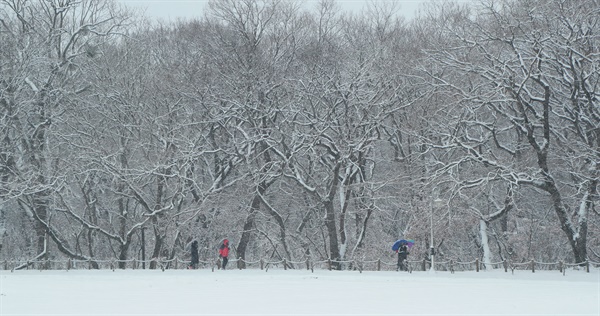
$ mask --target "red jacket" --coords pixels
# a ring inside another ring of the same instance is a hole
[[[219,253],[220,257],[226,258],[228,257],[229,249],[229,243],[227,239],[225,239],[219,249]]]

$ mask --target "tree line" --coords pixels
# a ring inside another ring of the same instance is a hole
[[[264,0],[211,0],[199,18],[172,22],[151,21],[113,0],[0,0],[0,258],[39,259],[68,258],[82,260],[182,257],[189,253],[189,243],[199,241],[201,258],[212,258],[224,237],[232,241],[232,255],[247,261],[257,258],[295,261],[307,258],[322,260],[367,259],[393,255],[389,246],[399,238],[414,238],[413,259],[428,258],[431,244],[436,248],[436,260],[481,258],[482,262],[546,260],[578,263],[600,259],[600,215],[597,210],[600,151],[600,6],[599,0],[487,1],[468,5],[449,2],[426,6],[410,21],[402,17],[398,6],[389,2],[372,2],[360,13],[347,13],[334,0],[322,0],[308,8],[300,1]]]

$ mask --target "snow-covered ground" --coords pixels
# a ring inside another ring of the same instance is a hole
[[[225,271],[197,270],[112,270],[30,271],[0,271],[0,315],[259,315],[600,315],[600,272],[568,271],[565,276],[556,271],[515,271],[514,275],[503,271],[473,272],[458,272],[454,274],[447,272],[369,272],[316,270],[312,273],[306,270],[229,270]]]

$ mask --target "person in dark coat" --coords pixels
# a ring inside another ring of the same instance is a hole
[[[397,270],[406,271],[408,270],[406,262],[407,258],[408,253],[409,255],[408,249],[406,244],[402,244],[399,248],[397,252],[398,252],[398,261],[397,266],[398,266]]]
[[[219,249],[219,257],[221,258],[222,262],[221,268],[225,270],[228,260],[229,247],[229,243],[228,239],[224,239],[224,240]]]
[[[198,242],[195,240],[194,240],[191,245],[191,261],[189,267],[188,265],[188,269],[197,269],[198,267],[199,261]]]

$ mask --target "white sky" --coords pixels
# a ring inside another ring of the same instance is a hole
[[[465,315],[476,316],[574,315],[583,316],[600,315],[600,271],[595,269],[591,272],[568,270],[564,276],[557,271],[537,271],[517,270],[514,274],[500,270],[481,272],[420,272],[362,271],[338,271],[316,270],[312,273],[304,269],[283,271],[280,267],[267,270],[216,270],[212,273],[210,269],[188,270],[99,270],[41,271],[36,270],[0,271],[0,315],[7,316],[117,316],[141,316],[244,315],[263,316],[286,315],[302,316],[415,315],[426,316]]]
[[[202,16],[204,8],[209,0],[117,0],[133,8],[145,8],[147,16],[154,18],[161,18],[167,20],[174,20],[178,18],[189,18]],[[400,6],[400,13],[409,19],[413,16],[421,3],[428,1],[426,0],[377,0],[380,1],[397,2]],[[336,0],[344,9],[358,12],[371,0]],[[316,4],[319,0],[303,0],[308,6]],[[441,2],[447,0],[429,0],[436,2]],[[474,0],[461,0],[462,3]]]

